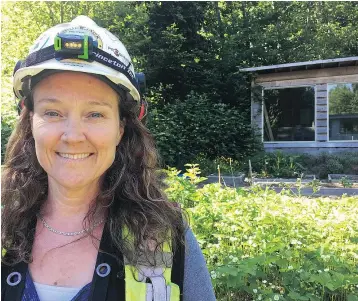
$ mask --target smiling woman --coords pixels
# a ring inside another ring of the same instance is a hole
[[[33,95],[34,109],[30,114],[32,129],[38,161],[49,176],[49,181],[54,181],[53,185],[59,185],[69,190],[72,186],[76,189],[85,188],[88,192],[88,185],[92,189],[97,189],[96,184],[104,173],[112,164],[115,158],[116,149],[124,132],[124,122],[120,120],[118,94],[104,82],[88,74],[68,72],[54,73],[43,80],[35,87]]]
[[[146,110],[140,93],[131,60],[123,44],[106,30],[97,26],[91,19],[81,16],[69,23],[61,24],[45,32],[39,39],[47,41],[42,49],[32,48],[28,57],[16,66],[14,74],[14,89],[16,96],[20,98],[21,110],[19,121],[8,143],[2,182],[2,246],[7,251],[2,257],[2,300],[69,301],[91,300],[166,301],[215,300],[209,274],[201,250],[185,219],[185,214],[178,205],[169,202],[161,189],[162,183],[158,177],[158,157],[153,138],[143,123]]]

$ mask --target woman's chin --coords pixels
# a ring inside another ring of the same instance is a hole
[[[79,189],[90,186],[92,187],[96,181],[96,180],[82,174],[78,175],[73,174],[72,176],[70,173],[64,176],[62,175],[60,176],[52,175],[53,183],[53,184],[62,186],[62,187],[73,190]]]

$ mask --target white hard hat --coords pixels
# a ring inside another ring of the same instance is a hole
[[[58,70],[83,72],[106,77],[113,84],[124,90],[132,96],[134,100],[140,101],[140,94],[139,89],[131,59],[125,47],[120,40],[107,30],[99,26],[92,20],[85,16],[79,16],[71,22],[57,25],[44,32],[34,43],[30,48],[28,57],[23,61],[17,64],[14,72],[13,85],[15,94],[19,98],[24,97],[23,82],[25,78],[32,77],[46,70]]]

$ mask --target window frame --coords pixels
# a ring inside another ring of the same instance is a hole
[[[327,142],[339,143],[340,142],[358,142],[358,138],[357,140],[331,140],[330,137],[329,131],[330,127],[329,108],[330,104],[329,95],[329,85],[349,84],[358,84],[358,82],[337,82],[333,83],[327,82]]]
[[[305,144],[310,143],[317,142],[317,132],[316,128],[317,120],[317,85],[315,84],[308,84],[306,85],[294,85],[280,86],[274,87],[276,86],[268,87],[262,87],[262,94],[261,115],[261,122],[262,126],[261,133],[261,138],[263,143],[277,144],[292,143],[300,143]],[[264,129],[265,125],[264,116],[264,96],[265,90],[276,90],[280,89],[297,88],[301,88],[304,87],[312,87],[314,91],[314,140],[308,141],[294,141],[290,140],[284,141],[265,141],[264,138]],[[329,132],[327,132],[328,137],[329,136]],[[328,87],[327,90],[328,92]],[[327,111],[328,113],[328,108]]]

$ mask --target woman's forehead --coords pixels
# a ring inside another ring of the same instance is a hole
[[[85,98],[91,100],[97,100],[118,101],[118,95],[109,85],[97,78],[88,74],[77,72],[63,72],[52,74],[40,81],[34,88],[34,102],[40,98],[46,97],[59,99],[64,98],[71,98],[83,96]]]

